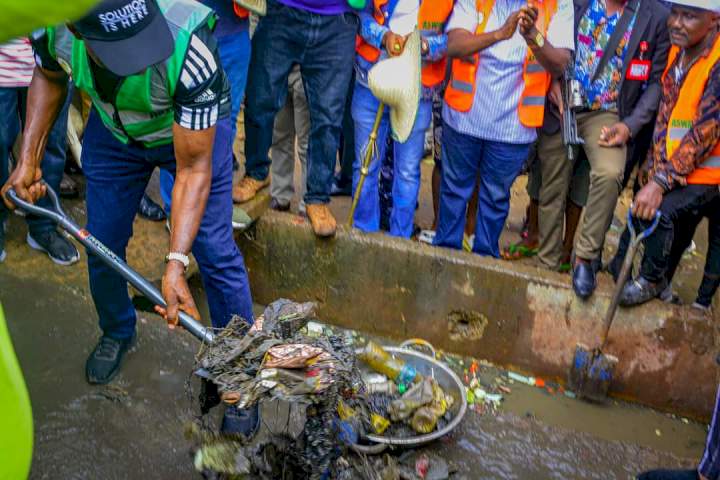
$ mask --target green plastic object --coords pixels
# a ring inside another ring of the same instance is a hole
[[[1,306],[0,307],[0,480],[19,480],[28,478],[31,463],[33,444],[33,427],[31,406],[25,382],[12,345]]]
[[[366,5],[366,0],[348,0],[348,3],[351,8],[359,10],[364,9]]]
[[[82,17],[88,11],[96,4],[99,0],[67,0],[63,1],[53,0],[2,0],[2,14],[0,14],[0,43],[19,36],[26,36],[36,29],[42,27],[55,25]]]

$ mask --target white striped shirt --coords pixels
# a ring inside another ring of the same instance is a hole
[[[7,88],[28,87],[32,78],[35,63],[32,48],[27,38],[17,38],[0,45],[0,88]]]
[[[523,126],[519,121],[518,106],[524,88],[523,69],[528,47],[522,35],[517,30],[513,38],[498,43],[480,52],[479,66],[477,70],[475,95],[472,107],[468,112],[459,112],[450,108],[445,102],[443,106],[443,120],[452,128],[461,133],[486,140],[517,144],[533,143],[537,138],[536,129]],[[547,39],[554,47],[574,50],[574,13],[572,0],[558,0],[558,8],[549,25]],[[475,0],[458,0],[446,30],[462,29],[475,33],[479,17]],[[484,31],[489,32],[499,29],[511,14],[527,4],[527,0],[495,0],[495,4]]]

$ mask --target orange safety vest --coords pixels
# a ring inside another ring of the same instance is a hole
[[[667,128],[666,146],[667,158],[670,159],[680,144],[682,140],[692,127],[697,117],[698,109],[712,70],[720,58],[720,37],[719,35],[708,57],[698,59],[686,75],[675,107],[670,117]],[[688,184],[720,185],[720,143],[718,143],[707,159],[690,174],[686,178]],[[663,80],[668,73],[679,53],[679,47],[673,46],[670,51],[667,66],[663,76]]]
[[[446,22],[453,10],[454,0],[421,0],[418,16],[418,27],[422,35],[434,35],[442,33]],[[422,84],[426,87],[432,87],[441,83],[445,78],[447,59],[434,62],[423,62],[422,75]],[[380,58],[380,50],[370,45],[359,34],[356,38],[356,51],[362,58],[374,64]],[[389,0],[374,0],[374,18],[380,25],[384,25],[387,20],[381,8],[387,4]]]
[[[523,76],[525,87],[521,97],[518,109],[520,122],[527,127],[542,127],[544,116],[545,101],[551,82],[551,76],[535,58],[530,48],[528,52],[523,69]],[[452,60],[451,78],[445,94],[445,101],[452,108],[458,111],[465,112],[470,110],[474,100],[476,84],[476,75],[479,62],[479,54],[475,53],[472,57]],[[557,0],[539,0],[538,4],[541,11],[535,27],[546,37],[549,24],[557,9]],[[476,30],[476,36],[484,32],[495,3],[495,0],[476,0],[476,7],[481,20]]]

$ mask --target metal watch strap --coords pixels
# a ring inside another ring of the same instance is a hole
[[[188,255],[178,252],[170,252],[165,256],[166,263],[172,260],[178,261],[183,264],[183,265],[186,270],[189,266],[190,262]]]

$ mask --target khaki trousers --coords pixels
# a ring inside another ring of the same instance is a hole
[[[302,211],[303,199],[306,189],[307,161],[306,163],[310,126],[310,114],[299,67],[295,66],[288,76],[288,90],[286,103],[276,116],[274,125],[273,140],[271,148],[271,197],[277,200],[282,204],[289,204],[292,200],[295,192],[294,181],[296,142],[297,137],[297,153],[301,167],[301,177],[299,199]]]
[[[619,121],[618,115],[612,112],[599,111],[578,114],[578,130],[585,143],[583,147],[590,166],[590,181],[589,192],[584,216],[578,229],[575,246],[575,255],[581,258],[591,260],[600,258],[606,233],[610,225],[619,195],[626,162],[627,148],[606,148],[598,145],[601,129],[610,126]],[[574,165],[568,159],[567,152],[562,140],[562,135],[558,133],[550,136],[539,134],[538,154],[541,164],[542,185],[539,198],[539,238],[540,246],[538,258],[545,265],[553,269],[558,268],[561,262],[565,205]]]

